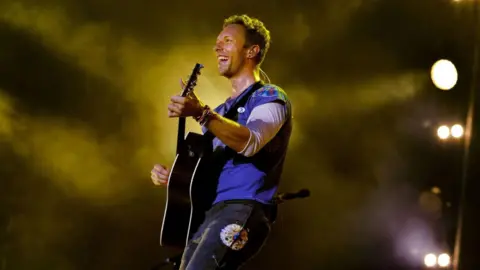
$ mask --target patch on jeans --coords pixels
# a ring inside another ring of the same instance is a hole
[[[228,247],[229,247],[234,250],[238,250],[242,249],[247,242],[248,240],[248,231],[241,226],[237,224],[230,224],[226,226],[221,230],[220,237],[223,243]]]

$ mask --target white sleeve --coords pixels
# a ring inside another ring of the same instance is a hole
[[[238,153],[247,157],[251,157],[261,150],[277,133],[286,121],[286,110],[284,105],[278,103],[270,102],[258,106],[253,109],[247,121],[246,126],[250,132],[250,137],[244,149]]]

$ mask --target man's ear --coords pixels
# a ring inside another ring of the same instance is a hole
[[[247,52],[247,58],[254,58],[259,54],[260,50],[260,49],[258,45],[254,45],[250,47]]]

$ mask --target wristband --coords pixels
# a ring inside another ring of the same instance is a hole
[[[209,121],[211,116],[213,113],[209,106],[205,104],[202,114],[198,117],[194,119],[202,126],[206,126],[204,125]]]

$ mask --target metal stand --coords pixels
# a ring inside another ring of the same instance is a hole
[[[479,0],[475,0],[473,4],[474,27],[474,49],[473,54],[472,81],[470,91],[469,103],[466,124],[464,151],[462,174],[461,189],[457,224],[452,264],[454,270],[458,270],[460,265],[460,255],[461,245],[465,206],[466,187],[469,176],[469,170],[471,165],[469,160],[471,148],[471,143],[474,123],[473,120],[475,112],[475,101],[476,97],[475,92],[477,87],[479,67],[480,48],[479,39],[478,28],[480,20],[479,16],[480,6]]]

